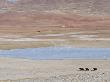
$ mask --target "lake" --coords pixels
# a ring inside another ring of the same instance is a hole
[[[46,47],[44,48],[34,48],[20,49],[4,50],[0,50],[0,56],[3,57],[8,57],[23,58],[32,59],[36,60],[40,60],[45,59],[45,60],[52,59],[110,59],[110,48],[82,48],[66,47]]]

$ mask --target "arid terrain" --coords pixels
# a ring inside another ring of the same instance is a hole
[[[21,59],[11,58],[5,58],[1,57],[0,60],[0,82],[33,82],[76,82],[74,81],[81,82],[109,82],[110,80],[110,60],[36,60]],[[89,71],[80,71],[79,68],[89,68]],[[97,70],[95,71],[90,71],[94,69],[92,68],[97,68]]]
[[[84,0],[86,1],[80,0],[53,0],[5,0],[0,0],[0,49],[5,49],[24,48],[34,48],[39,47],[58,46],[66,46],[85,47],[106,47],[106,48],[110,47],[110,22],[109,9],[109,5],[110,1],[108,0],[100,0],[102,1],[94,0]]]
[[[109,54],[110,42],[110,0],[0,0],[0,82],[110,82],[110,62],[109,58],[110,58]],[[75,60],[74,57],[83,58],[89,58],[92,60],[83,59]],[[53,58],[54,60],[40,60],[40,58],[47,59]],[[86,68],[90,70],[86,70],[80,71],[79,68]],[[93,68],[97,68],[97,70],[93,71]],[[31,58],[34,59],[36,58],[36,60],[30,60]],[[30,58],[28,59],[21,59],[23,58]],[[64,58],[66,60],[60,59],[60,58]],[[71,51],[70,48],[74,48]],[[16,58],[10,58],[14,56]],[[55,58],[61,57],[55,60]],[[92,58],[96,58],[93,61]],[[71,52],[71,54],[68,53]],[[99,53],[101,54],[96,54]]]

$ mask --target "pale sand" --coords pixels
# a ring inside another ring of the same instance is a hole
[[[23,59],[9,58],[5,58],[1,57],[0,60],[0,80],[3,82],[9,82],[11,80],[13,82],[110,82],[110,60],[33,60]],[[98,70],[96,71],[78,71],[78,67],[79,69],[80,67],[92,69],[93,68],[98,68]]]
[[[6,42],[10,42],[8,41],[15,42],[25,42],[23,41],[27,42],[31,41],[29,42],[33,41],[37,41],[35,42],[39,41],[37,42],[42,41],[66,41],[63,39],[40,39],[28,38],[22,38],[14,39],[10,39],[0,38],[0,43],[1,41],[4,42],[2,41]]]

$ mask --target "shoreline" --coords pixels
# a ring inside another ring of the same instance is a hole
[[[38,61],[66,61],[64,60],[68,61],[73,60],[79,61],[77,60],[81,61],[79,60],[83,61],[87,60],[88,61],[102,61],[100,60],[104,61],[102,60],[106,61],[109,61],[110,59],[110,58],[106,59],[102,58],[97,59],[99,58],[95,59],[97,58],[84,58],[86,59],[82,58],[69,58],[61,59],[63,58],[59,59],[61,58],[57,59],[32,59],[20,57],[19,58],[15,57],[9,57],[5,56],[7,57],[3,56],[0,56],[0,58],[4,58],[9,59],[7,58],[12,59],[16,59],[21,60],[19,59],[23,60],[27,60]]]

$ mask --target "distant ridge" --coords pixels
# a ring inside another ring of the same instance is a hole
[[[76,13],[85,14],[96,14],[109,15],[110,13],[110,0],[16,0],[16,1],[14,4],[12,1],[6,0],[0,0],[0,9],[3,8],[7,8],[11,10],[15,10],[28,11],[26,10],[31,11],[33,10],[38,11],[43,11],[58,10],[75,13],[74,12]]]

